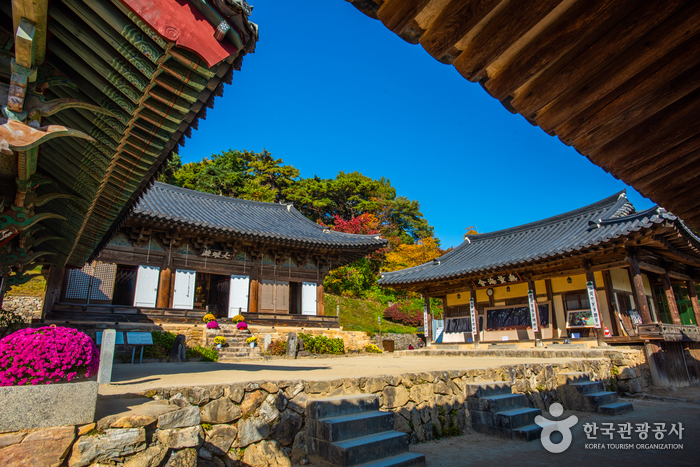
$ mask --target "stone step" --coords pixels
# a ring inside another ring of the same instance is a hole
[[[231,363],[255,361],[266,361],[265,357],[259,356],[261,357],[227,357],[221,358],[221,357],[218,359],[218,363]]]
[[[494,420],[496,428],[503,428],[512,430],[535,423],[534,420],[537,415],[541,415],[541,410],[539,409],[526,407],[527,408],[521,408],[495,413]]]
[[[598,407],[598,413],[609,415],[618,415],[626,413],[633,411],[633,404],[626,402],[616,402],[614,403],[602,405]]]
[[[389,412],[373,411],[316,420],[309,420],[307,423],[307,436],[333,442],[345,440],[356,437],[369,435],[393,430],[394,424],[394,412]]]
[[[612,404],[618,402],[618,396],[616,392],[602,391],[604,392],[599,392],[587,394],[583,396],[584,402],[588,409],[588,410],[592,411],[597,412],[599,407],[603,405],[607,405]]]
[[[515,439],[525,441],[531,441],[535,440],[540,439],[543,428],[544,427],[536,424],[531,424],[512,430],[512,439]],[[548,421],[543,425],[556,424],[552,421]]]
[[[425,459],[425,455],[416,453],[406,452],[404,453],[361,464],[356,467],[425,467],[426,464]]]
[[[512,393],[511,384],[510,382],[498,381],[487,382],[471,383],[467,384],[465,389],[467,397],[475,397],[479,398],[484,397],[494,396]]]
[[[570,390],[582,395],[585,395],[604,391],[605,387],[603,382],[597,381],[585,381],[587,382],[572,383],[568,384],[563,388],[566,390]]]
[[[340,396],[335,397],[314,399],[309,401],[307,407],[307,417],[310,419],[323,419],[372,411],[378,411],[379,407],[379,401],[377,396],[372,394],[356,394],[358,395]]]
[[[572,383],[578,383],[583,382],[590,381],[590,374],[583,372],[569,372],[567,373],[560,373],[556,375],[558,385],[560,386]]]
[[[409,435],[398,431],[389,431],[350,439],[333,443],[311,438],[306,442],[319,443],[319,450],[314,452],[323,453],[327,451],[328,455],[324,457],[330,465],[345,466],[352,466],[384,458],[395,456],[407,451],[409,443]]]
[[[494,413],[519,408],[527,407],[528,403],[525,394],[503,394],[501,395],[477,398],[479,397],[468,397],[467,402],[468,408],[470,411],[474,410]]]

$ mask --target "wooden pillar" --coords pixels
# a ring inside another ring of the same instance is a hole
[[[673,324],[680,325],[681,323],[679,312],[674,292],[672,286],[670,278],[667,271],[664,268],[664,273],[660,275],[661,277],[666,299],[671,316]]]
[[[547,299],[550,303],[550,309],[552,317],[551,319],[552,331],[552,338],[556,338],[554,331],[556,328],[558,331],[558,325],[556,313],[554,309],[553,292],[551,283],[551,279],[546,279],[545,284]]]
[[[537,295],[535,287],[535,283],[532,279],[528,279],[528,288],[532,291],[534,300],[535,315],[537,327],[538,331],[535,334],[535,339],[542,340],[542,331],[539,314],[539,309],[537,301]]]
[[[49,271],[46,281],[46,285],[43,297],[42,306],[42,310],[40,319],[42,322],[45,320],[47,313],[52,312],[54,305],[60,300],[61,287],[65,269],[55,265],[51,265]]]
[[[653,323],[646,296],[644,289],[643,281],[636,255],[631,249],[628,249],[626,259],[630,265],[630,270],[632,278],[632,285],[638,310],[642,319],[643,324],[649,324]]]
[[[175,272],[174,267],[171,265],[161,269],[160,273],[156,306],[159,308],[171,308],[171,298],[175,277]]]
[[[317,310],[317,316],[324,316],[325,312],[324,299],[324,286],[322,282],[317,285],[317,296],[316,300]]]
[[[259,266],[253,261],[253,266],[251,270],[250,281],[249,297],[248,304],[248,311],[252,313],[260,313],[260,298],[259,275]]]
[[[598,307],[598,312],[600,324],[600,328],[594,328],[597,339],[598,346],[603,346],[607,345],[604,341],[604,323],[600,307]],[[584,266],[586,270],[586,279],[587,283],[592,282],[597,304],[599,302],[595,280],[594,273],[590,269],[590,264],[586,263]]]
[[[686,285],[689,295],[693,309],[695,318],[696,325],[700,326],[700,305],[698,300],[695,283],[691,280],[686,281]]]
[[[604,270],[602,272],[607,303],[610,317],[612,322],[611,325],[612,326],[611,333],[615,336],[624,336],[620,326],[620,318],[616,303],[612,286],[611,277],[609,270]]]

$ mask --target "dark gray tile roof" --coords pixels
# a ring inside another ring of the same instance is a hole
[[[393,272],[384,273],[378,284],[386,286],[443,280],[521,265],[594,246],[667,220],[676,221],[676,217],[658,206],[637,214],[623,191],[585,207],[539,221],[495,232],[475,235],[466,235],[463,243],[438,259],[415,267]]]
[[[332,231],[307,219],[290,204],[281,204],[250,201],[204,193],[157,182],[138,203],[132,213],[135,218],[170,222],[190,227],[201,228],[236,237],[298,244],[310,247],[334,248],[344,250],[366,250],[371,251],[385,246],[387,242],[378,235],[358,235]]]

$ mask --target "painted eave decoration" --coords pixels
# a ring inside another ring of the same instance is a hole
[[[214,104],[215,96],[223,95],[223,85],[231,83],[233,70],[239,70],[245,53],[253,52],[258,35],[257,26],[248,19],[252,9],[244,0],[104,0],[16,0],[0,2],[0,195],[0,264],[2,277],[18,282],[24,272],[41,264],[80,267],[108,243],[140,196],[151,186],[165,161],[179,148]]]
[[[512,113],[518,113],[550,135],[555,135],[594,163],[695,227],[700,228],[700,3],[677,0],[646,2],[635,0],[545,0],[531,1],[487,0],[347,0],[369,17],[379,20],[389,29],[411,44],[420,44],[429,54],[442,63],[452,65],[467,80],[478,83]]]

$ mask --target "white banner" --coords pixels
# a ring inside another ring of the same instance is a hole
[[[426,338],[426,342],[429,343],[432,336],[430,336],[430,327],[429,329],[430,324],[428,321],[428,309],[427,305],[424,304],[424,331]]]
[[[531,323],[533,332],[538,332],[538,323],[537,316],[538,310],[535,304],[535,299],[533,291],[529,289],[528,294],[529,306],[531,317]]]
[[[470,310],[471,322],[472,336],[474,336],[478,331],[477,332],[475,313],[475,305],[474,300],[472,297],[470,300]]]
[[[600,318],[597,301],[597,295],[592,281],[587,281],[587,288],[590,306],[594,323],[594,328],[601,329],[601,323]]]

